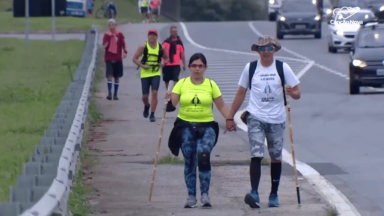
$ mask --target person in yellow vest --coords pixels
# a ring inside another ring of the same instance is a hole
[[[207,62],[205,56],[201,53],[197,53],[192,55],[189,61],[189,67],[191,71],[191,76],[182,79],[175,85],[171,94],[167,93],[166,98],[171,99],[167,106],[167,112],[174,111],[176,106],[180,101],[180,106],[178,116],[174,124],[174,127],[170,135],[168,145],[172,153],[178,157],[180,147],[184,158],[184,176],[188,194],[187,201],[184,208],[193,208],[197,206],[196,191],[196,168],[199,167],[200,191],[201,196],[200,200],[203,207],[211,207],[209,195],[209,190],[211,178],[211,170],[210,155],[218,139],[219,131],[219,127],[213,116],[213,102],[224,118],[225,120],[229,113],[229,109],[225,104],[218,86],[214,81],[204,77],[207,66]]]
[[[140,12],[142,15],[143,19],[143,23],[148,23],[150,22],[149,9],[150,4],[149,6],[149,4],[150,0],[140,0],[138,1],[139,5],[139,8]]]
[[[134,56],[133,61],[141,70],[142,96],[142,100],[144,104],[144,110],[143,115],[146,119],[149,115],[149,109],[151,105],[151,110],[150,121],[155,123],[155,118],[154,114],[157,106],[158,100],[157,95],[160,83],[161,75],[161,70],[168,61],[169,58],[165,49],[157,40],[158,36],[157,30],[148,30],[148,41],[146,41],[145,45],[138,48]],[[148,96],[149,98],[150,87],[151,89],[151,104],[149,104]],[[141,61],[138,60],[141,56]]]

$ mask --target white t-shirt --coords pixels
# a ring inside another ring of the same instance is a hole
[[[277,71],[274,58],[273,63],[268,67],[263,67],[258,60],[256,70],[252,79],[252,86],[249,97],[249,103],[247,109],[248,112],[261,121],[273,124],[278,124],[286,121],[286,115],[284,103],[283,91],[280,78]],[[300,82],[288,64],[283,63],[283,67],[285,79],[285,85],[293,87],[299,84]],[[250,63],[248,63],[243,70],[238,85],[249,91],[249,71]]]

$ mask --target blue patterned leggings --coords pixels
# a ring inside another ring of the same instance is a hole
[[[184,173],[185,177],[185,180],[188,192],[188,195],[196,196],[196,169],[199,165],[199,172],[200,186],[201,194],[205,193],[209,194],[209,189],[211,177],[210,156],[211,151],[213,148],[216,136],[214,129],[211,127],[204,127],[205,131],[204,135],[201,139],[197,139],[195,133],[192,129],[188,128],[183,128],[181,132],[182,136],[181,135],[182,140],[181,149],[184,157],[185,165]]]

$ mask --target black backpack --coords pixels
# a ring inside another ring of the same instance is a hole
[[[143,56],[141,60],[141,63],[144,64],[147,62],[156,62],[160,64],[161,62],[161,58],[162,58],[164,53],[163,52],[162,45],[159,43],[158,42],[159,47],[159,51],[158,55],[150,54],[148,54],[147,41],[146,42],[144,47]],[[148,56],[157,56],[157,61],[148,61]],[[139,66],[137,69],[138,69],[141,67]],[[154,66],[152,70],[156,69],[154,68]]]
[[[287,104],[285,90],[285,79],[283,67],[283,62],[278,60],[276,60],[275,65],[276,63],[276,68],[281,81],[282,89],[283,87],[284,101],[284,106],[288,105]],[[251,89],[252,85],[252,79],[256,69],[258,60],[257,62],[257,60],[250,63],[249,72],[249,89]]]

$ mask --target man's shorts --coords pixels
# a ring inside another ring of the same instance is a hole
[[[106,64],[106,77],[113,76],[115,78],[119,78],[123,76],[123,65],[122,61],[117,61],[111,62],[113,61],[107,61]]]
[[[148,13],[148,7],[141,7],[141,13]]]
[[[151,13],[155,15],[158,15],[159,14],[159,10],[157,9],[155,9],[151,8]]]
[[[171,80],[175,81],[173,82],[178,82],[179,80],[180,71],[181,71],[180,65],[174,65],[170,66],[164,66],[162,70],[163,74],[163,81],[168,83]]]
[[[151,77],[141,78],[142,88],[142,94],[144,95],[148,95],[150,91],[150,87],[152,91],[153,90],[154,90],[158,91],[160,83],[160,76],[155,76]]]
[[[284,142],[284,137],[285,123],[275,124],[266,123],[258,120],[250,114],[248,114],[247,119],[248,130],[248,134],[250,145],[251,157],[264,157],[264,147],[265,139],[267,139],[268,150],[271,158],[278,160],[282,160],[282,153]]]

